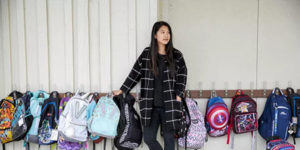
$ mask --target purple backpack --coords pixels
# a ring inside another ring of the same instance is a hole
[[[70,142],[65,140],[61,140],[59,137],[57,144],[58,142],[58,147],[62,150],[80,150],[82,148],[83,144],[84,143],[78,142]],[[71,97],[66,97],[66,96],[62,99],[61,99],[59,107],[59,116],[60,116],[64,109],[66,105],[70,98]]]
[[[189,117],[186,117],[187,119],[188,124],[190,124],[188,130],[187,135],[178,139],[178,145],[182,147],[193,149],[199,149],[203,147],[204,145],[205,140],[206,136],[206,130],[205,125],[204,118],[202,114],[199,109],[196,101],[190,98],[186,98],[185,101],[188,109]]]

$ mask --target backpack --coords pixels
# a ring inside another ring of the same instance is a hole
[[[190,125],[190,122],[186,121],[191,119],[187,118],[189,117],[188,109],[184,99],[182,99],[180,103],[181,114],[178,122],[178,126],[175,130],[175,138],[185,137],[187,135],[188,129]],[[163,136],[163,132],[161,127],[161,136]]]
[[[9,94],[9,96],[4,99],[3,98],[0,102],[0,139],[2,144],[4,144],[13,141],[11,128],[12,126],[13,117],[15,110],[15,103],[16,99],[21,98],[23,94],[17,91],[13,91],[13,92]]]
[[[22,98],[17,99],[16,102],[16,106],[12,124],[12,136],[14,141],[18,141],[24,139],[25,136],[31,126],[33,119],[33,117],[30,112],[30,100],[33,95],[30,91],[27,91]]]
[[[230,132],[231,128],[233,129],[234,133],[239,134],[248,132],[252,132],[252,136],[253,135],[253,131],[256,131],[258,127],[257,118],[258,118],[257,111],[257,106],[256,101],[255,101],[250,97],[248,95],[244,94],[242,90],[237,90],[236,94],[232,99],[230,115],[230,121],[228,130],[227,134],[227,144],[229,144],[230,136]]]
[[[64,150],[80,150],[82,147],[83,146],[81,142],[71,142],[64,140],[58,140],[58,145],[59,149]],[[68,92],[63,96],[65,97],[60,100],[59,111],[59,115],[60,117],[63,111],[70,99],[71,96],[72,98],[72,93]]]
[[[49,98],[49,93],[48,95],[45,91],[39,90],[35,92],[34,91],[32,97],[30,100],[30,111],[33,117],[33,120],[32,125],[29,130],[25,138],[25,140],[26,142],[39,143],[38,129],[39,127],[40,118],[42,106],[45,100]]]
[[[291,144],[284,140],[280,139],[280,137],[276,136],[272,137],[271,138],[268,142],[267,140],[267,144],[266,149],[269,150],[295,150],[295,149],[294,145]]]
[[[126,150],[138,148],[142,141],[142,129],[139,115],[136,111],[133,106],[135,101],[135,98],[130,94],[126,95],[126,97],[124,93],[124,95],[120,95],[116,96],[113,98],[115,103],[117,104],[121,114],[120,119],[118,124],[117,133],[118,133],[114,140],[114,145],[119,149]]]
[[[227,131],[229,118],[229,114],[227,106],[221,97],[213,97],[208,100],[206,108],[206,113],[205,117],[207,133],[211,136],[214,137],[222,136],[225,135]]]
[[[57,137],[54,132],[57,132],[58,114],[59,97],[59,93],[56,91],[55,91],[51,93],[49,98],[48,99],[44,101],[41,112],[41,118],[39,123],[39,127],[38,131],[39,135],[39,144],[42,145],[48,145],[53,143],[57,141]]]
[[[88,129],[90,133],[95,135],[113,139],[117,134],[117,128],[120,116],[120,112],[118,107],[114,102],[112,98],[106,96],[102,97],[101,97],[96,106],[92,111],[93,112],[91,117],[89,118],[88,123]]]
[[[290,106],[287,101],[286,97],[283,93],[279,88],[275,88],[271,94],[269,96],[265,105],[263,113],[260,117],[258,123],[259,121],[259,132],[262,137],[266,140],[271,137],[274,136],[279,136],[281,139],[286,140],[288,139],[288,129],[290,124],[291,116],[291,111]]]
[[[79,91],[77,91],[75,95],[69,100],[59,119],[58,131],[60,136],[63,138],[61,139],[71,142],[83,142],[87,141],[87,136],[88,138],[87,131],[87,114],[86,110],[88,106],[89,103],[87,99],[88,93],[82,96],[79,95]]]
[[[90,95],[89,99],[90,103],[87,109],[87,120],[89,120],[90,119],[97,104],[99,97],[99,93],[95,92],[97,93],[95,93],[91,95]],[[106,139],[104,139],[104,137],[99,136],[95,134],[90,134],[89,136],[89,140],[90,138],[93,142],[93,149],[95,149],[95,144],[99,143],[104,140],[104,148],[106,145]]]
[[[185,101],[188,109],[189,115],[190,116],[185,118],[187,118],[187,122],[190,124],[187,133],[187,135],[178,139],[178,145],[182,147],[193,149],[199,149],[203,147],[204,145],[205,140],[206,136],[206,130],[205,125],[204,118],[198,106],[196,101],[190,98],[186,98]]]
[[[291,123],[292,121],[291,131],[293,131],[291,135],[292,135],[294,141],[294,145],[296,143],[295,140],[295,138],[300,138],[300,95],[294,92],[294,89],[289,87],[286,91],[287,91],[287,98],[289,103],[291,107],[291,112],[292,116]]]

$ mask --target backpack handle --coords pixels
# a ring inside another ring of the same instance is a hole
[[[284,94],[280,88],[277,87],[273,89],[272,94],[274,94],[279,95],[276,93],[280,93],[281,95],[285,95]]]
[[[64,95],[64,97],[69,97],[70,99],[73,95],[74,94],[70,92],[66,92]]]
[[[243,91],[240,89],[239,88],[236,92],[236,95],[243,95]]]

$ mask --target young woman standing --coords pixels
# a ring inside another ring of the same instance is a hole
[[[141,80],[141,96],[139,100],[141,118],[144,129],[143,133],[145,142],[148,146],[150,150],[161,150],[163,149],[156,139],[159,126],[160,124],[162,129],[164,141],[164,150],[175,150],[175,139],[174,135],[177,128],[178,129],[179,120],[181,116],[180,104],[183,97],[186,85],[187,75],[187,68],[182,53],[173,47],[172,38],[172,31],[170,25],[162,20],[154,24],[152,31],[150,47],[146,47],[135,63],[124,83],[119,90],[113,91],[114,95],[118,95],[124,93],[129,93],[132,88]]]

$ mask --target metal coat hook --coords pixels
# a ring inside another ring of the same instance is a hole
[[[212,90],[211,93],[211,98],[218,96],[217,95],[215,90]]]
[[[225,95],[224,93],[225,97],[228,97],[228,82],[225,82]]]
[[[57,89],[57,88],[56,84],[53,84],[53,88],[52,91],[56,91]]]
[[[276,95],[280,95],[279,86],[279,81],[275,81],[275,86],[276,90],[275,91]]]
[[[250,83],[250,87],[251,91],[250,96],[253,97],[254,95],[254,89],[253,91],[254,87],[254,82],[252,80]]]
[[[211,98],[216,97],[215,84],[215,82],[212,82],[212,89],[211,94]]]
[[[292,81],[288,81],[288,87],[292,87]]]
[[[200,91],[199,92],[199,96],[202,97],[203,93],[202,86],[202,82],[199,82],[199,87]]]
[[[16,84],[13,84],[12,86],[12,90],[18,90],[16,88]]]
[[[26,91],[30,91],[30,85],[28,84],[26,84]]]
[[[279,81],[275,81],[275,87],[279,88]]]
[[[267,82],[265,81],[263,81],[263,96],[266,96],[266,92],[267,92],[266,88],[267,86]]]
[[[97,100],[99,96],[99,93],[98,92],[94,92],[93,95],[93,99]]]
[[[241,88],[242,87],[241,84],[242,84],[241,81],[238,81],[238,85],[237,85],[239,92]]]
[[[191,98],[190,90],[186,90],[186,91],[187,96],[185,97]]]

